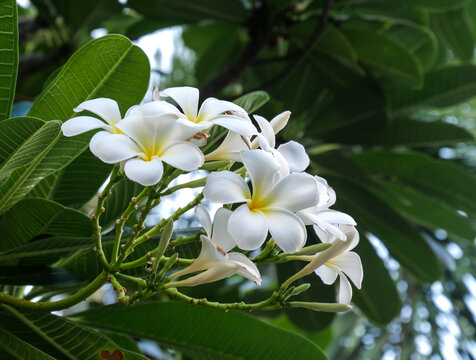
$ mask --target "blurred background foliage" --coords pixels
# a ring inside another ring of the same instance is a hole
[[[147,43],[154,54],[151,84],[161,87],[191,85],[201,88],[201,97],[216,96],[231,100],[255,90],[265,90],[271,98],[258,112],[269,119],[285,110],[292,110],[291,122],[280,135],[281,142],[296,138],[305,145],[312,157],[312,172],[325,177],[338,194],[336,207],[351,214],[358,222],[361,242],[357,250],[362,259],[365,273],[362,291],[354,290],[355,311],[337,316],[302,310],[290,310],[284,315],[265,318],[275,325],[301,333],[319,344],[332,359],[476,359],[476,247],[476,149],[473,142],[476,129],[476,64],[474,60],[476,32],[476,1],[465,0],[83,0],[32,0],[19,7],[19,45],[20,53],[15,110],[21,113],[76,50],[94,37],[109,33],[119,33],[139,42],[151,34],[169,31],[171,43]],[[224,292],[217,284],[195,288],[193,296],[221,300],[236,296],[237,287]],[[318,301],[333,301],[334,288],[322,285],[315,276],[309,295]],[[292,264],[283,267],[277,275],[269,268],[270,279],[279,279],[296,270]],[[163,68],[166,51],[173,51],[172,63]],[[258,295],[255,291],[246,295],[249,299]]]

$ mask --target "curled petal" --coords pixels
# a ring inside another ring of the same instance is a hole
[[[294,141],[290,141],[286,143],[281,145],[277,149],[280,153],[286,160],[289,166],[290,172],[301,172],[305,170],[309,165],[310,161],[309,157],[306,152],[304,147],[300,144]]]
[[[249,150],[241,153],[242,161],[246,168],[250,176],[253,188],[253,195],[259,197],[264,197],[272,188],[276,179],[276,175],[280,168],[280,165],[276,161],[271,154],[263,150]]]
[[[307,235],[305,227],[302,221],[294,214],[289,211],[282,209],[267,209],[265,215],[268,222],[269,231],[279,247],[286,253],[290,253],[295,252],[301,249],[306,241]]]
[[[304,173],[294,173],[287,176],[276,185],[268,195],[269,206],[275,208],[283,208],[294,212],[300,210],[308,208],[316,205],[318,196],[316,183],[312,176]]]
[[[257,133],[256,129],[250,121],[239,116],[229,115],[224,115],[215,117],[211,122],[217,125],[221,126],[237,133],[244,136],[251,136]]]
[[[325,265],[322,265],[314,271],[321,279],[324,284],[329,285],[333,284],[337,278],[338,274],[337,271],[336,271]]]
[[[75,136],[86,132],[92,130],[101,128],[107,131],[111,132],[112,128],[108,125],[102,121],[96,118],[88,116],[80,116],[68,120],[62,124],[61,129],[64,135],[68,137]]]
[[[197,88],[189,87],[173,87],[164,90],[160,92],[161,96],[171,97],[181,108],[183,112],[189,120],[194,121],[197,117],[199,97],[199,91]]]
[[[241,161],[240,152],[251,149],[248,144],[245,140],[249,140],[234,132],[229,131],[227,135],[223,141],[216,150],[204,156],[206,161],[213,160],[226,160]]]
[[[254,263],[250,260],[243,254],[239,253],[229,253],[228,256],[229,260],[236,263],[240,266],[236,272],[238,274],[254,282],[258,285],[261,285],[261,277],[258,269]]]
[[[352,296],[352,288],[350,283],[346,276],[341,272],[339,272],[339,287],[338,302],[344,304],[348,304],[351,302]]]
[[[107,122],[108,124],[113,125],[117,123],[121,120],[121,116],[119,108],[117,102],[111,99],[105,98],[99,98],[95,99],[89,100],[83,102],[77,106],[74,110],[76,112],[80,112],[86,110],[91,112],[99,116]]]
[[[134,106],[130,108],[126,113],[125,118],[132,117],[158,118],[164,115],[169,114],[173,114],[178,117],[185,117],[174,105],[164,101],[154,101]]]
[[[239,175],[229,171],[213,172],[208,177],[203,192],[205,198],[210,201],[225,204],[243,202],[251,198],[250,190],[244,179]]]
[[[161,178],[163,173],[163,165],[161,160],[157,157],[153,157],[150,161],[145,161],[138,158],[130,159],[125,163],[124,170],[126,176],[131,180],[140,184],[144,186],[149,186],[157,184]]]
[[[292,112],[288,111],[284,111],[283,113],[279,114],[273,118],[270,122],[275,134],[276,134],[286,126]]]
[[[202,153],[199,148],[195,145],[188,142],[176,142],[168,147],[163,151],[163,155],[160,157],[163,161],[176,168],[186,171],[192,171],[197,169],[202,166],[204,162],[204,158]]]
[[[360,289],[362,284],[363,276],[363,270],[361,261],[360,257],[357,253],[353,252],[344,252],[339,255],[333,259],[328,262],[339,268],[346,276],[350,278],[357,288]]]
[[[273,129],[270,123],[264,118],[258,115],[254,115],[254,118],[257,122],[261,130],[262,135],[266,140],[270,147],[274,149],[276,144],[275,141],[275,134]],[[261,139],[260,141],[260,146],[261,144]]]
[[[228,231],[228,222],[230,217],[233,212],[230,210],[225,208],[221,208],[216,211],[213,223],[212,237],[212,241],[217,245],[227,252],[236,246],[235,242],[231,236]]]
[[[225,262],[218,263],[214,266],[199,274],[183,280],[173,283],[176,287],[187,286],[194,286],[207,283],[218,281],[230,276],[236,273],[239,266],[237,263],[230,261],[223,261]]]
[[[217,116],[226,112],[231,112],[244,115],[247,114],[244,109],[237,105],[229,101],[219,100],[215,98],[207,98],[202,104],[199,111],[198,118],[202,121],[210,121]],[[247,118],[247,115],[246,116],[243,118]],[[251,123],[249,119],[247,120]]]
[[[203,205],[199,204],[196,208],[195,211],[195,215],[197,219],[202,226],[206,233],[208,237],[211,237],[212,231],[212,224],[210,216],[208,212]]]
[[[265,215],[260,211],[250,211],[250,210],[247,204],[243,204],[235,210],[229,219],[228,226],[228,230],[238,247],[244,250],[254,250],[260,247],[265,241],[268,231],[268,224]]]
[[[91,152],[101,160],[106,163],[112,164],[120,162],[131,158],[141,154],[141,150],[131,139],[124,135],[118,134],[111,134],[105,131],[96,133],[91,140],[90,145]]]

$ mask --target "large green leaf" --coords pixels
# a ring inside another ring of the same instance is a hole
[[[171,25],[174,24],[181,25],[179,24],[195,23],[207,19],[219,20],[238,23],[246,19],[247,13],[240,0],[229,0],[225,2],[221,0],[161,0],[152,2],[145,0],[129,0],[127,6],[138,11],[145,16],[158,22],[165,22]]]
[[[359,254],[364,271],[364,275],[362,285],[362,289],[358,290],[354,288],[353,296],[352,300],[367,317],[373,322],[379,324],[387,324],[393,320],[400,312],[402,304],[394,282],[390,276],[382,261],[377,255],[375,250],[363,235],[365,232],[360,229],[361,239],[359,244],[354,251]]]
[[[420,153],[412,152],[371,151],[362,153],[353,156],[353,160],[362,166],[377,173],[394,177],[398,180],[416,187],[425,193],[446,202],[456,209],[467,211],[471,214],[476,214],[476,203],[474,195],[474,190],[476,187],[476,175],[470,173],[463,168],[449,161],[433,159],[426,155]]]
[[[420,6],[429,10],[438,11],[443,11],[458,8],[462,6],[471,1],[472,0],[405,0],[403,1],[409,5],[413,5]]]
[[[31,117],[21,117],[0,121],[0,184],[15,170],[32,163],[38,163],[45,156],[44,152],[57,140],[60,132],[60,122],[56,121],[47,122]]]
[[[55,358],[50,356],[47,354],[31,345],[27,342],[4,330],[0,327],[0,348],[4,349],[8,353],[14,358],[20,360],[55,360]]]
[[[20,246],[37,236],[42,235],[69,237],[77,236],[82,237],[86,237],[92,235],[92,223],[89,217],[82,213],[72,209],[66,208],[59,204],[48,200],[40,199],[24,199],[11,208],[0,220],[0,226],[2,229],[0,236],[0,249],[5,250]]]
[[[85,100],[103,97],[111,98],[118,102],[122,114],[133,105],[140,103],[148,87],[150,72],[150,65],[147,57],[143,51],[126,38],[120,35],[108,35],[101,38],[91,41],[75,53],[62,68],[58,75],[42,93],[31,108],[29,115],[36,116],[46,120],[58,119],[65,121],[77,114],[72,110]],[[76,158],[87,148],[91,133],[70,138],[62,137],[58,143],[52,148],[51,156],[57,156],[56,162],[52,166],[55,171],[59,170],[70,163]],[[89,180],[82,182],[76,182],[74,191],[80,194],[90,194],[99,179],[104,178],[109,171],[109,167],[101,167],[101,175],[97,166],[91,171],[91,163],[83,160],[73,163],[67,173],[87,179],[90,173]],[[55,188],[68,187],[67,183],[63,185],[61,177],[57,180],[49,183],[55,184]],[[69,181],[71,177],[67,175],[65,182]],[[43,192],[48,192],[43,183]]]
[[[70,272],[65,269],[56,267],[34,266],[28,266],[22,265],[20,266],[0,266],[0,284],[23,285],[46,286],[63,286],[72,285],[84,282],[89,278],[79,276]]]
[[[456,9],[458,10],[448,11],[444,13],[434,15],[434,21],[436,21],[445,39],[450,46],[456,56],[462,61],[466,62],[470,61],[473,57],[475,42],[471,21],[468,16],[468,15],[464,9]]]
[[[0,213],[3,213],[20,200],[42,179],[54,171],[54,167],[60,159],[59,154],[52,155],[54,146],[58,143],[61,134],[59,121],[50,121],[44,128],[33,143],[28,145],[26,151],[21,150],[14,154],[10,165],[14,164],[19,165],[26,163],[26,165],[16,168],[0,186]],[[19,126],[23,125],[29,128],[35,124],[38,126],[43,126],[44,122],[31,118],[20,118]],[[8,120],[3,122],[9,130],[6,135],[17,127]],[[44,144],[43,148],[38,149],[37,145]],[[19,131],[20,134],[25,135],[25,133]],[[48,139],[51,142],[45,144]],[[41,152],[32,152],[37,150]],[[5,146],[6,150],[9,147]]]
[[[428,122],[406,119],[396,119],[389,124],[389,126],[381,130],[377,130],[371,133],[359,133],[358,137],[354,137],[354,142],[358,144],[368,144],[396,146],[396,145],[417,146],[431,146],[446,145],[461,142],[474,141],[473,135],[465,129],[455,125],[440,121]]]
[[[399,86],[395,86],[387,89],[388,96],[392,111],[392,115],[397,116],[401,114],[415,111],[419,109],[432,107],[439,108],[447,107],[464,101],[476,95],[476,66],[455,66],[434,70],[426,74],[424,78],[424,88],[417,90]]]
[[[381,181],[378,183],[388,191],[379,191],[378,195],[393,207],[397,211],[421,225],[434,229],[444,229],[452,236],[468,240],[473,241],[476,236],[476,228],[468,218],[457,212],[455,208],[449,206],[437,198],[429,196],[410,187],[397,182]]]
[[[344,33],[351,42],[360,60],[378,74],[409,86],[416,87],[421,86],[423,78],[423,71],[421,65],[416,56],[401,44],[388,36],[372,31],[357,29],[346,29]]]
[[[78,314],[73,318],[81,322],[95,327],[112,330],[157,341],[162,345],[173,348],[196,360],[205,359],[245,359],[250,360],[257,359],[261,360],[290,359],[326,359],[324,353],[313,343],[301,336],[269,325],[247,314],[233,310],[226,312],[220,310],[203,307],[194,307],[184,303],[174,302],[161,303],[160,302],[138,304],[129,308],[121,306],[111,306]]]
[[[12,0],[8,0],[0,2],[0,90],[0,120],[10,117],[10,115],[15,93],[15,89],[18,66],[18,39],[17,10],[16,1]]]
[[[8,323],[15,321],[20,322],[27,328],[41,338],[51,346],[58,352],[68,359],[78,360],[95,359],[101,360],[108,359],[114,354],[114,359],[146,360],[147,358],[137,353],[125,350],[104,335],[73,322],[65,318],[47,313],[35,311],[21,312],[10,307],[5,308],[12,316],[2,315],[2,325],[10,326]],[[14,331],[14,335],[21,338],[25,335],[21,332],[15,333]],[[29,339],[23,339],[25,342]]]
[[[261,108],[265,104],[269,101],[270,98],[267,92],[261,91],[256,91],[249,93],[238,98],[233,102],[245,109],[248,113],[252,113]]]

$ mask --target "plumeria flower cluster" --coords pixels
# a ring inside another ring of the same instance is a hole
[[[353,292],[348,278],[360,289],[363,273],[360,257],[352,249],[357,245],[359,238],[354,218],[331,208],[336,200],[336,193],[323,178],[305,173],[311,162],[303,146],[293,140],[278,146],[275,135],[285,127],[291,114],[288,110],[269,120],[257,115],[253,116],[256,127],[248,113],[241,107],[231,102],[212,98],[205,99],[199,106],[199,90],[191,87],[175,87],[154,92],[154,101],[131,107],[122,118],[118,105],[114,100],[102,98],[85,101],[74,110],[79,113],[86,111],[97,116],[81,115],[66,121],[61,128],[65,136],[73,136],[93,130],[100,130],[91,137],[90,151],[106,164],[119,164],[126,177],[135,182],[157,190],[164,176],[164,164],[187,173],[201,168],[205,162],[228,161],[228,166],[208,174],[202,196],[209,201],[222,205],[215,214],[213,223],[207,210],[201,205],[196,206],[195,215],[206,233],[200,236],[201,251],[198,257],[188,266],[172,273],[167,277],[167,287],[193,286],[220,280],[238,274],[260,285],[262,280],[256,264],[246,254],[253,251],[258,251],[271,244],[283,257],[301,252],[307,241],[307,225],[311,226],[322,242],[331,244],[328,249],[316,254],[296,257],[309,263],[303,270],[304,276],[314,271],[325,284],[333,284],[339,276],[339,302],[349,304]],[[213,126],[225,127],[228,131],[222,142],[212,150],[203,147]]]

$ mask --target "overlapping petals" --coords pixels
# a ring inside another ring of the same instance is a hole
[[[316,206],[302,210],[297,213],[306,225],[313,225],[316,234],[322,239],[331,234],[342,240],[346,240],[346,236],[344,232],[340,230],[339,225],[344,225],[355,226],[356,224],[355,220],[347,214],[329,208],[336,202],[336,192],[328,185],[326,180],[318,176],[314,176],[319,190],[319,200]]]
[[[207,129],[215,124],[226,128],[243,136],[250,136],[256,133],[256,130],[244,109],[234,103],[213,98],[206,99],[199,108],[199,90],[192,87],[173,87],[161,91],[160,95],[164,97],[171,97],[180,107],[182,112],[177,110],[176,113],[182,123],[193,128],[196,132]]]
[[[331,243],[337,242],[335,247],[326,251],[334,251],[333,256],[322,265],[315,269],[315,273],[321,278],[324,283],[329,285],[334,283],[339,275],[339,288],[338,303],[350,304],[352,296],[352,287],[349,281],[349,278],[359,290],[361,287],[363,276],[363,270],[360,257],[357,253],[351,251],[359,243],[359,235],[354,226],[343,225],[339,228],[347,236],[345,242],[330,234],[323,237],[322,242]]]
[[[199,256],[190,266],[171,275],[169,279],[174,279],[189,274],[200,272],[200,273],[183,280],[172,283],[175,287],[182,286],[193,286],[220,280],[235,274],[239,274],[259,285],[261,284],[261,278],[258,268],[246,256],[240,253],[226,253],[236,245],[228,232],[227,225],[232,211],[221,207],[216,213],[212,227],[210,216],[204,207],[200,205],[196,207],[196,216],[202,225],[208,236],[201,235],[202,248]]]
[[[294,212],[304,209],[317,203],[317,183],[310,175],[302,173],[290,174],[282,180],[279,176],[280,165],[271,154],[263,150],[249,150],[241,153],[241,158],[250,177],[253,191],[251,192],[244,179],[234,173],[227,171],[211,174],[208,179],[204,191],[204,195],[208,200],[219,203],[245,203],[236,209],[230,217],[228,230],[239,247],[245,250],[253,250],[258,248],[265,242],[268,231],[280,247],[286,252],[293,252],[298,250],[304,245],[306,238],[306,232],[303,222]]]

